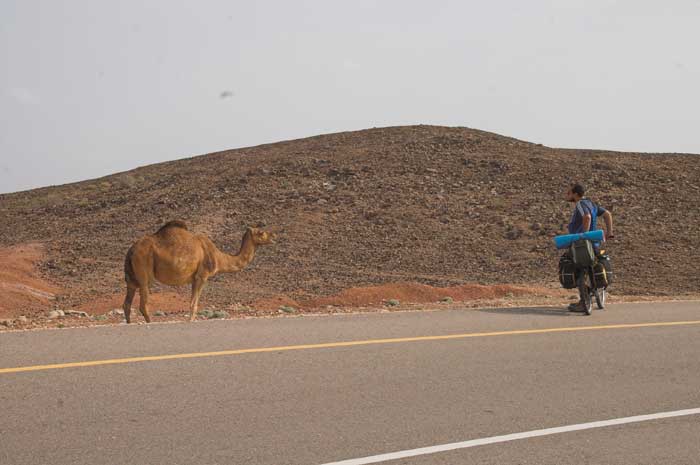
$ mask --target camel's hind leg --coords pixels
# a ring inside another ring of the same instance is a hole
[[[190,321],[194,321],[196,318],[198,306],[199,299],[202,290],[206,281],[200,278],[195,278],[192,283],[191,309],[191,314]]]
[[[139,289],[139,310],[148,324],[151,322],[151,317],[148,313],[148,298],[150,291],[147,286],[142,285]]]
[[[148,244],[141,244],[137,243],[129,252],[126,269],[127,273],[127,285],[133,289],[133,293],[138,287],[140,298],[139,309],[147,323],[151,322],[148,310],[148,303],[150,291],[149,287],[153,279],[152,271],[153,269],[153,260],[151,251],[148,248]],[[125,307],[125,315],[127,311]]]
[[[140,293],[139,309],[144,318],[147,323],[151,323],[150,316],[148,310],[148,300],[150,292],[148,285],[142,285],[139,289]]]
[[[137,288],[131,285],[132,284],[127,284],[127,291],[123,307],[124,314],[127,324],[131,322],[130,320],[131,308],[132,304]]]

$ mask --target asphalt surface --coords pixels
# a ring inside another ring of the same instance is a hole
[[[0,464],[320,464],[396,451],[587,422],[700,407],[700,324],[692,324],[426,340],[147,361],[0,374]],[[377,339],[553,328],[700,320],[700,302],[615,305],[590,317],[549,309],[463,310],[260,319],[49,330],[0,334],[0,368],[6,368],[120,358]],[[570,464],[696,464],[700,459],[700,414],[513,441],[398,460],[388,464]]]

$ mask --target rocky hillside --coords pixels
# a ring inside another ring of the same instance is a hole
[[[261,225],[278,229],[278,244],[262,249],[253,264],[239,275],[216,277],[204,293],[203,302],[227,304],[284,294],[298,298],[325,295],[355,286],[395,282],[416,282],[434,285],[451,285],[469,282],[556,285],[557,253],[550,242],[568,220],[571,207],[562,198],[570,180],[580,180],[590,187],[590,195],[614,213],[618,238],[609,246],[617,273],[616,293],[674,295],[697,291],[700,250],[700,157],[696,155],[627,153],[555,149],[469,128],[414,126],[375,129],[326,135],[228,151],[145,167],[91,181],[0,196],[0,247],[41,241],[48,252],[39,265],[43,276],[62,289],[60,305],[74,305],[122,292],[122,265],[125,252],[136,237],[156,230],[165,220],[185,219],[195,230],[207,233],[226,251],[235,252],[246,225]]]

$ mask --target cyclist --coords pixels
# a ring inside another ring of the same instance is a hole
[[[569,234],[573,234],[582,233],[597,229],[597,218],[602,217],[605,223],[605,240],[614,238],[612,214],[607,210],[589,199],[584,197],[585,191],[584,186],[578,183],[571,184],[566,192],[566,201],[576,204],[568,226],[568,230]],[[580,301],[577,303],[569,305],[569,310],[583,310],[583,302]],[[593,242],[594,248],[597,255],[599,252],[600,242]]]

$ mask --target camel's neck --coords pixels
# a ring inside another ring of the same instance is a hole
[[[256,247],[253,241],[250,231],[246,231],[238,254],[234,255],[231,255],[220,252],[218,257],[219,269],[220,272],[234,272],[239,271],[249,264],[253,259],[255,255],[255,251]]]

